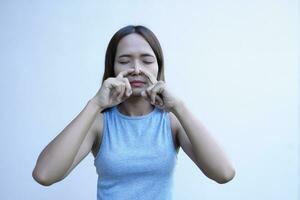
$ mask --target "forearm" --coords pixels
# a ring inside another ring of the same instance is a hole
[[[210,178],[215,180],[220,183],[226,182],[232,179],[235,173],[234,169],[230,162],[221,148],[213,137],[205,127],[189,110],[183,102],[179,102],[175,108],[174,106],[173,112],[176,116],[180,122],[188,137],[190,141],[192,146],[193,152],[196,158],[198,166],[200,166],[201,170]]]
[[[90,101],[89,101],[82,111],[51,141],[44,149],[39,156],[33,173],[34,174],[42,179],[52,183],[58,181],[67,172],[71,165],[82,143],[98,112],[101,112],[101,108],[97,105]]]

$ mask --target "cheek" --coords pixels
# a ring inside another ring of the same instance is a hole
[[[130,65],[129,63],[127,64],[120,64],[119,62],[115,61],[114,64],[114,75],[117,76],[120,72],[128,70],[129,67],[130,69]]]
[[[157,78],[158,74],[158,65],[144,66],[142,65],[139,67],[143,68],[148,71]],[[119,65],[116,63],[114,66],[114,73],[116,77],[120,72],[127,70],[129,66]]]
[[[150,71],[157,79],[158,73],[158,66],[156,65],[154,66],[150,69],[152,71]]]
[[[125,68],[117,64],[115,64],[114,67],[114,73],[116,77],[120,72],[125,70]]]

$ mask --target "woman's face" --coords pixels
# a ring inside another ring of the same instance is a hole
[[[147,78],[142,72],[141,74],[141,69],[146,71],[150,73],[157,78],[158,72],[158,65],[156,57],[152,49],[147,41],[143,37],[135,33],[133,33],[126,36],[119,41],[117,48],[116,55],[114,63],[114,71],[116,76],[122,71],[130,69],[134,69],[134,71],[127,76],[131,86],[132,90],[132,95],[136,96],[141,94],[139,93],[144,90],[149,86]]]

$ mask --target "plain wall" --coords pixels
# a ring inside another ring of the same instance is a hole
[[[234,164],[237,176],[229,183],[222,185],[208,179],[184,153],[181,149],[176,167],[173,193],[175,200],[188,199],[208,200],[212,199],[235,200],[280,200],[284,199],[295,200],[299,199],[299,46],[299,2],[295,0],[211,1],[136,1],[4,1],[0,2],[0,67],[1,107],[0,118],[1,122],[0,159],[0,200],[32,199],[37,200],[70,199],[74,200],[89,199],[96,199],[96,185],[97,177],[92,154],[85,158],[71,173],[66,179],[49,187],[41,186],[33,180],[31,174],[38,156],[44,147],[79,113],[100,87],[104,65],[104,55],[109,40],[118,29],[129,24],[142,24],[152,29],[161,42],[165,57],[166,81],[174,93],[180,97],[212,133]]]

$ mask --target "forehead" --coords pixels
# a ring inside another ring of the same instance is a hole
[[[118,45],[117,47],[117,51],[116,53],[117,55],[125,53],[128,54],[144,53],[148,53],[152,55],[154,55],[154,53],[151,47],[147,41],[140,35],[135,33],[133,33],[124,37],[120,40]]]

